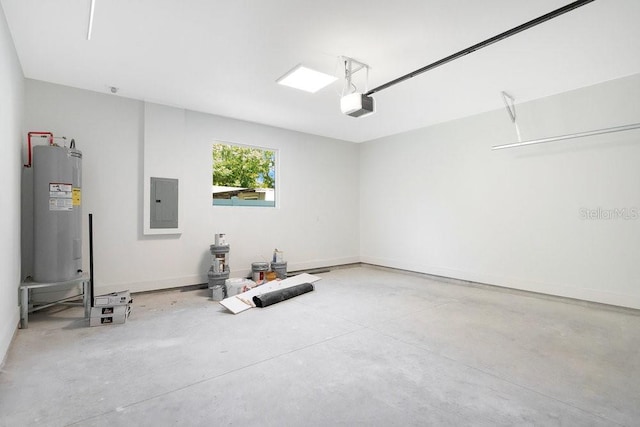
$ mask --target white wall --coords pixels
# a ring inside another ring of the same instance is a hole
[[[209,248],[215,232],[225,232],[231,245],[230,261],[233,277],[249,273],[251,262],[269,259],[275,247],[284,250],[291,270],[357,262],[359,246],[358,145],[215,116],[148,104],[109,94],[102,94],[26,79],[25,128],[52,131],[55,135],[73,137],[83,154],[83,211],[87,233],[86,214],[94,213],[95,284],[97,293],[125,289],[139,291],[206,282],[210,259]],[[279,159],[277,182],[280,198],[278,208],[218,207],[211,206],[211,145],[215,139],[278,149]],[[145,168],[148,174],[160,174],[181,179],[181,235],[145,235],[143,225]],[[88,263],[88,238],[84,238],[85,268]]]
[[[19,317],[18,304],[18,288],[20,281],[20,188],[22,164],[21,154],[22,128],[22,117],[24,97],[24,80],[22,71],[5,18],[4,11],[0,5],[0,151],[0,175],[2,183],[2,197],[0,197],[0,209],[2,216],[0,223],[0,280],[0,365],[1,365],[16,328]]]
[[[516,142],[515,131],[504,109],[362,144],[360,166],[361,261],[370,263],[467,280],[636,308],[640,306],[640,130],[591,137],[499,151],[490,151],[492,145]],[[533,139],[640,122],[640,74],[520,105],[517,111],[523,139]],[[625,209],[629,219],[583,219],[582,209]]]
[[[183,110],[26,79],[25,130],[46,130],[75,139],[83,154],[83,213],[94,213],[95,231],[95,279],[98,293],[124,289],[139,291],[205,282],[210,260],[208,249],[216,232],[225,232],[231,244],[231,265],[235,276],[247,274],[252,262],[269,258],[274,247],[284,250],[291,270],[362,261],[382,265],[516,288],[640,308],[639,219],[584,220],[580,209],[639,209],[640,155],[639,130],[492,153],[490,146],[515,141],[515,133],[505,111],[501,110],[358,145],[211,115]],[[517,106],[523,138],[527,139],[639,122],[640,76],[636,75]],[[255,145],[279,150],[278,208],[212,207],[210,191],[211,143],[216,140]],[[156,173],[181,178],[181,235],[145,235],[143,217],[145,176]],[[19,117],[2,130],[20,140]],[[0,314],[16,317],[15,290],[11,284],[9,309]],[[5,243],[3,255],[16,258],[14,242]],[[11,85],[15,90],[22,82],[17,65]],[[2,167],[2,173],[20,174],[15,166]],[[18,272],[8,270],[14,282],[20,281]],[[85,237],[85,267],[88,262],[88,241]],[[15,233],[15,223],[4,234]]]
[[[184,197],[180,197],[187,190],[183,172],[189,169],[189,162],[185,156],[184,141],[186,130],[186,110],[150,103],[145,103],[145,122],[143,155],[144,159],[143,176],[143,194],[144,200],[150,200],[150,177],[157,177],[178,179],[179,194],[179,204],[178,227],[170,229],[150,229],[151,208],[150,203],[144,203],[143,210],[143,224],[144,234],[181,234],[185,216],[179,214],[185,210]]]

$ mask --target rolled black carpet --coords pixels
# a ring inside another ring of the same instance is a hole
[[[302,284],[256,296],[253,297],[254,304],[258,307],[266,307],[297,296],[314,290],[312,283],[304,283]]]

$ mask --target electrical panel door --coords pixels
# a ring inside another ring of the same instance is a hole
[[[178,179],[151,177],[150,199],[150,228],[154,229],[163,228],[178,228]]]

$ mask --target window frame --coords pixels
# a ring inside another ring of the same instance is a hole
[[[222,144],[226,145],[252,149],[258,149],[262,151],[269,151],[274,153],[274,164],[273,168],[274,174],[274,201],[268,204],[263,202],[270,202],[272,201],[249,200],[245,200],[237,198],[223,199],[213,199],[213,192],[210,192],[213,207],[243,207],[254,208],[258,207],[267,208],[279,208],[280,200],[279,182],[280,170],[279,166],[280,160],[279,161],[280,154],[279,149],[258,145],[242,143],[232,142],[220,139],[214,139],[210,146],[211,152],[211,172],[213,175],[213,150],[215,144]]]

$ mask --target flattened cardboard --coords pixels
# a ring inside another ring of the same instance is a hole
[[[93,297],[93,307],[109,306],[126,305],[132,302],[129,289],[124,291],[116,292],[104,295],[98,296]]]

